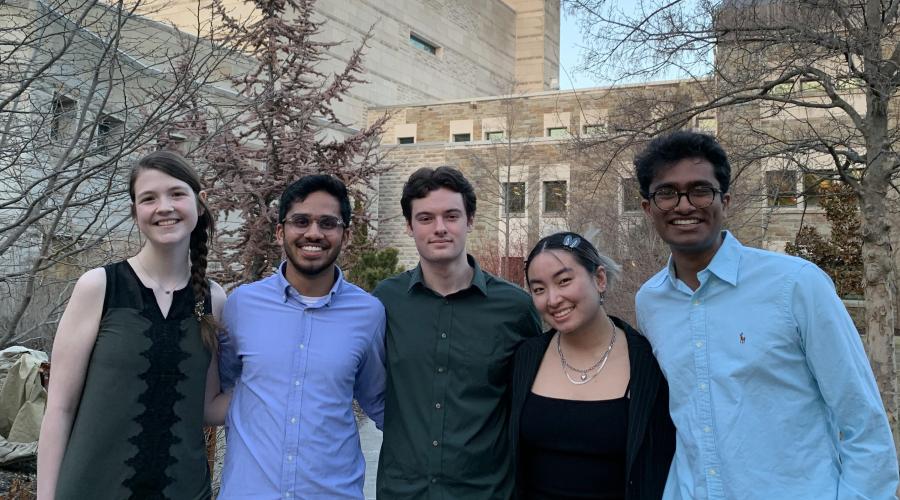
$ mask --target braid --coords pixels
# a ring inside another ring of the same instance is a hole
[[[213,222],[208,210],[204,205],[204,211],[198,218],[197,224],[190,236],[191,284],[198,312],[201,324],[201,337],[206,348],[213,353],[217,353],[217,340],[216,331],[219,327],[213,316],[205,311],[205,300],[211,290],[206,275],[208,248],[208,241],[213,228]]]

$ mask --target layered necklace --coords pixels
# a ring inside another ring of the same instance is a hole
[[[610,342],[607,348],[595,364],[586,369],[580,369],[573,366],[568,363],[561,348],[561,333],[557,333],[556,346],[562,368],[566,377],[572,384],[581,385],[588,383],[594,378],[603,370],[615,343],[618,330],[609,318],[607,317],[612,329],[612,333]],[[569,372],[574,372],[577,374],[575,378]]]

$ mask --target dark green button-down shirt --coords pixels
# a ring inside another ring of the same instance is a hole
[[[540,333],[540,321],[528,294],[520,288],[482,271],[473,258],[468,256],[474,275],[470,287],[447,296],[441,296],[425,286],[420,267],[385,280],[373,292],[385,306],[387,317],[386,346],[388,372],[383,441],[378,470],[378,498],[394,500],[417,499],[442,500],[473,499],[509,499],[512,493],[514,479],[507,433],[509,413],[509,385],[512,355],[522,340]]]

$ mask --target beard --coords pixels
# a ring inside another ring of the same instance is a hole
[[[323,259],[315,261],[310,261],[303,259],[290,250],[285,247],[284,252],[287,258],[289,265],[299,274],[308,278],[314,278],[319,276],[328,271],[336,261],[339,255],[339,251],[332,252],[332,249],[328,249],[325,253]]]

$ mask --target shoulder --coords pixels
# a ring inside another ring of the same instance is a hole
[[[92,269],[84,273],[77,281],[73,291],[73,297],[76,293],[94,297],[104,296],[107,280],[106,269],[101,267]]]
[[[668,277],[668,268],[664,267],[649,278],[642,284],[637,293],[639,294],[644,293],[649,293],[663,285]]]
[[[530,305],[532,302],[531,296],[523,288],[504,279],[487,272],[482,271],[485,277],[485,281],[488,297],[492,299],[495,297],[503,297],[516,302],[526,303]]]
[[[397,294],[408,289],[410,280],[411,278],[412,270],[408,270],[383,280],[377,284],[372,293],[372,295],[380,299],[384,299]]]
[[[211,301],[212,301],[212,307],[214,316],[219,317],[226,300],[226,293],[223,287],[214,280],[209,280]]]
[[[384,308],[382,304],[377,298],[360,287],[348,281],[344,280],[341,286],[340,296],[346,299],[353,301],[354,305],[368,309],[371,309],[375,312],[383,312]]]

